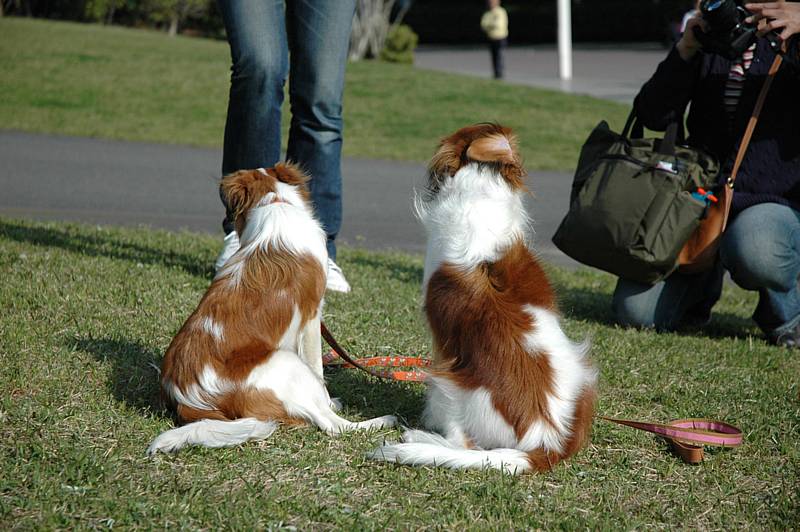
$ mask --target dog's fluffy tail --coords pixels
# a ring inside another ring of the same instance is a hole
[[[268,438],[277,428],[277,423],[273,421],[263,421],[253,418],[242,418],[231,421],[211,420],[206,419],[198,421],[164,432],[154,439],[147,451],[148,456],[160,452],[170,453],[175,452],[186,445],[199,445],[209,447],[224,447],[233,446],[251,440]]]
[[[415,430],[405,432],[402,443],[387,443],[368,454],[368,458],[384,461],[417,466],[427,465],[448,467],[454,469],[497,469],[509,474],[516,475],[531,469],[528,453],[514,449],[499,449],[487,450],[469,449],[457,446],[437,434]]]

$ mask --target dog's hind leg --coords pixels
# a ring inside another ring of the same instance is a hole
[[[300,341],[298,347],[300,357],[309,367],[312,371],[322,382],[323,378],[321,326],[320,315],[319,311],[315,316],[307,321],[303,328]]]
[[[384,416],[361,422],[351,422],[337,415],[331,407],[331,399],[324,384],[304,362],[294,353],[287,351],[276,351],[265,364],[253,370],[247,383],[259,389],[270,389],[281,402],[288,416],[306,419],[329,434],[337,434],[353,430],[391,427],[396,425],[396,418],[392,416]]]

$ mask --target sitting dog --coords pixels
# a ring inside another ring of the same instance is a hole
[[[326,236],[312,214],[305,184],[308,178],[292,164],[279,164],[273,168],[242,171],[226,176],[221,183],[222,193],[233,212],[242,245],[219,272],[199,304],[172,341],[164,357],[162,368],[162,393],[175,408],[179,419],[186,425],[164,432],[153,441],[147,453],[171,452],[192,444],[214,447],[231,446],[253,439],[265,439],[276,429],[277,422],[298,423],[310,422],[331,435],[350,430],[394,426],[395,417],[386,416],[358,423],[348,421],[336,415],[323,378],[320,329],[321,310],[326,281]]]
[[[497,125],[483,124],[461,129],[443,140],[430,165],[427,194],[417,201],[417,212],[428,234],[423,283],[425,313],[432,334],[434,366],[429,376],[424,423],[436,433],[411,430],[404,432],[403,443],[388,443],[371,453],[371,458],[411,465],[434,465],[455,468],[495,468],[514,474],[531,470],[544,471],[583,448],[588,438],[594,409],[597,373],[588,360],[588,343],[579,346],[569,341],[560,327],[555,296],[545,274],[525,243],[529,222],[523,206],[523,171],[511,130]]]

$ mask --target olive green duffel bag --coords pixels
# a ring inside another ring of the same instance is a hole
[[[645,139],[632,111],[621,135],[610,130],[605,120],[595,128],[582,148],[572,188],[569,210],[552,239],[556,246],[577,261],[609,272],[626,279],[650,284],[660,281],[676,269],[678,254],[690,235],[698,226],[716,197],[719,166],[715,158],[701,150],[676,144],[680,127],[676,122],[668,127],[663,139]]]

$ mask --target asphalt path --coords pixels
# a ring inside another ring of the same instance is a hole
[[[0,197],[0,215],[17,218],[72,221],[105,225],[146,226],[171,230],[188,230],[222,235],[221,222],[224,213],[217,191],[222,152],[215,149],[35,134],[0,130],[0,185],[4,193]],[[412,206],[415,191],[424,184],[425,168],[422,164],[344,158],[343,163],[344,222],[339,240],[342,244],[374,250],[398,250],[415,253],[424,252],[425,238],[423,230],[414,218]],[[557,172],[534,172],[527,183],[534,194],[528,200],[528,210],[534,221],[535,238],[534,245],[544,260],[566,265],[573,263],[552,246],[550,239],[567,207],[571,175]]]
[[[583,94],[624,103],[631,103],[642,85],[651,77],[660,61],[666,57],[668,50],[659,43],[634,43],[624,44],[615,43],[611,44],[576,44],[573,51],[573,78],[567,81],[559,79],[557,50],[553,45],[519,46],[510,47],[504,51],[505,73],[504,82],[551,89],[574,94]],[[415,52],[415,64],[417,68],[462,74],[485,78],[491,77],[492,69],[488,48],[484,46],[460,47],[434,46],[422,46]]]

